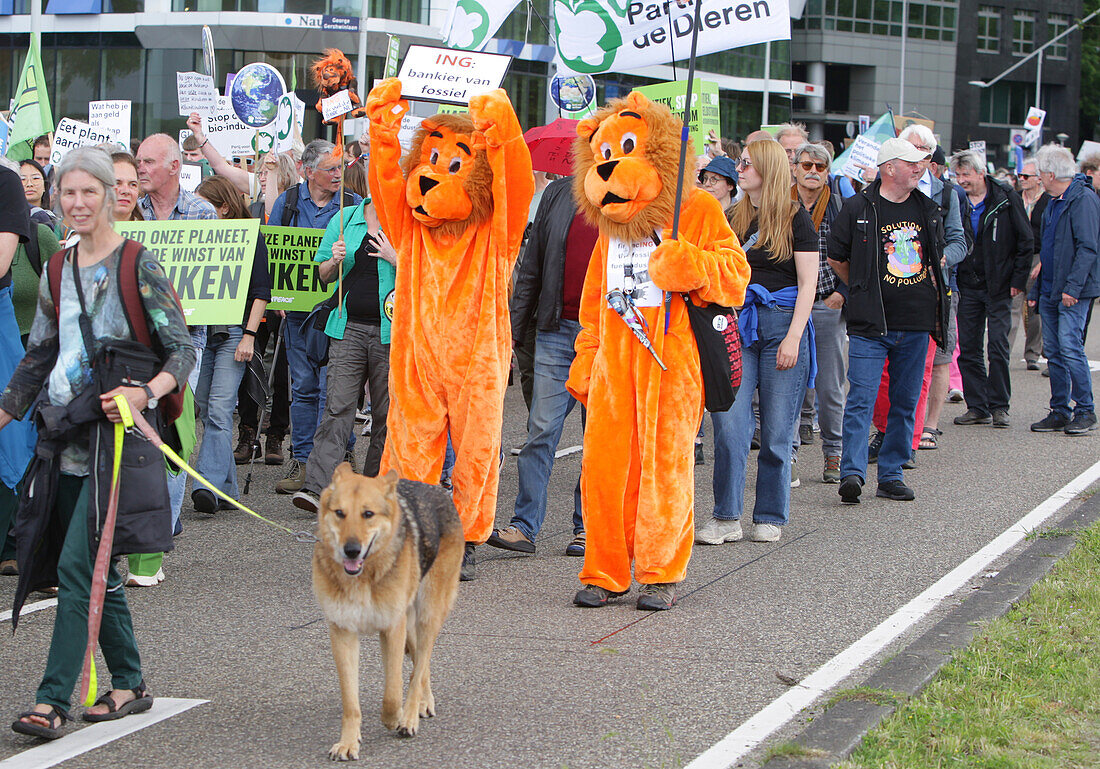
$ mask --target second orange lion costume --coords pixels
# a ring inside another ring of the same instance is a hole
[[[670,586],[683,580],[693,543],[694,442],[704,404],[698,351],[680,292],[688,292],[694,302],[741,306],[750,274],[746,258],[716,199],[694,186],[692,158],[684,172],[684,194],[678,239],[670,239],[678,172],[681,124],[668,110],[635,92],[615,101],[578,125],[575,149],[575,193],[579,206],[601,232],[588,268],[578,316],[582,327],[566,388],[588,409],[581,483],[587,542],[581,582],[618,595],[630,589],[632,561],[635,579],[644,585]],[[607,294],[613,287],[633,291],[654,349],[667,366],[665,372],[608,304]],[[577,594],[577,605],[602,605],[610,596],[586,589]],[[669,608],[673,589],[666,587],[667,605],[647,605],[640,599],[638,608]],[[654,248],[651,236],[656,232],[664,240]],[[665,292],[676,292],[666,304]]]
[[[468,543],[483,543],[491,533],[496,507],[503,408],[511,357],[508,288],[526,224],[534,187],[530,154],[514,111],[503,89],[472,98],[468,115],[441,114],[424,120],[402,168],[398,131],[409,104],[401,99],[401,82],[391,78],[380,82],[367,97],[371,144],[370,187],[380,223],[398,252],[394,318],[391,337],[389,430],[380,472],[395,468],[406,478],[429,483],[439,482],[449,432],[457,456],[453,475],[454,499]]]

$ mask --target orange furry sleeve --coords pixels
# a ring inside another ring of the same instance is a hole
[[[408,103],[400,98],[401,84],[395,77],[383,81],[370,91],[367,101],[370,138],[370,161],[368,167],[368,175],[372,201],[383,229],[399,253],[404,251],[405,241],[411,229],[412,213],[405,199],[405,182],[400,165],[402,149],[397,139],[402,117],[408,109]]]
[[[598,351],[606,302],[604,294],[604,280],[607,240],[602,234],[598,239],[589,262],[582,290],[578,318],[581,328],[575,342],[576,355],[571,366],[566,388],[586,408],[594,360]]]

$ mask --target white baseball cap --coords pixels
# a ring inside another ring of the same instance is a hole
[[[908,162],[917,162],[928,159],[931,153],[920,150],[906,140],[895,138],[891,138],[884,141],[877,156],[877,165],[880,166],[889,161],[898,159]]]

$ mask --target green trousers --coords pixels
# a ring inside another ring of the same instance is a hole
[[[128,556],[129,567],[129,571],[131,575],[151,577],[156,575],[162,566],[164,553],[155,553],[151,554],[133,554]]]
[[[87,528],[88,485],[85,478],[61,474],[56,505],[60,521],[67,531],[58,566],[58,604],[46,670],[36,696],[36,703],[53,705],[67,710],[81,671],[87,639],[88,606],[96,552],[90,546]],[[107,588],[98,643],[112,676],[112,689],[134,689],[142,682],[140,659],[121,577],[112,561],[108,569]]]
[[[0,483],[0,561],[15,559],[16,555],[15,541],[11,534],[11,530],[18,504],[18,496],[17,492]]]

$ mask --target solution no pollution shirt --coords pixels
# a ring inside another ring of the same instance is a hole
[[[923,256],[927,249],[929,234],[924,231],[920,203],[911,195],[902,203],[894,203],[880,197],[878,216],[880,247],[880,273],[882,277],[881,296],[888,331],[914,331],[931,333],[936,325],[937,292]]]

